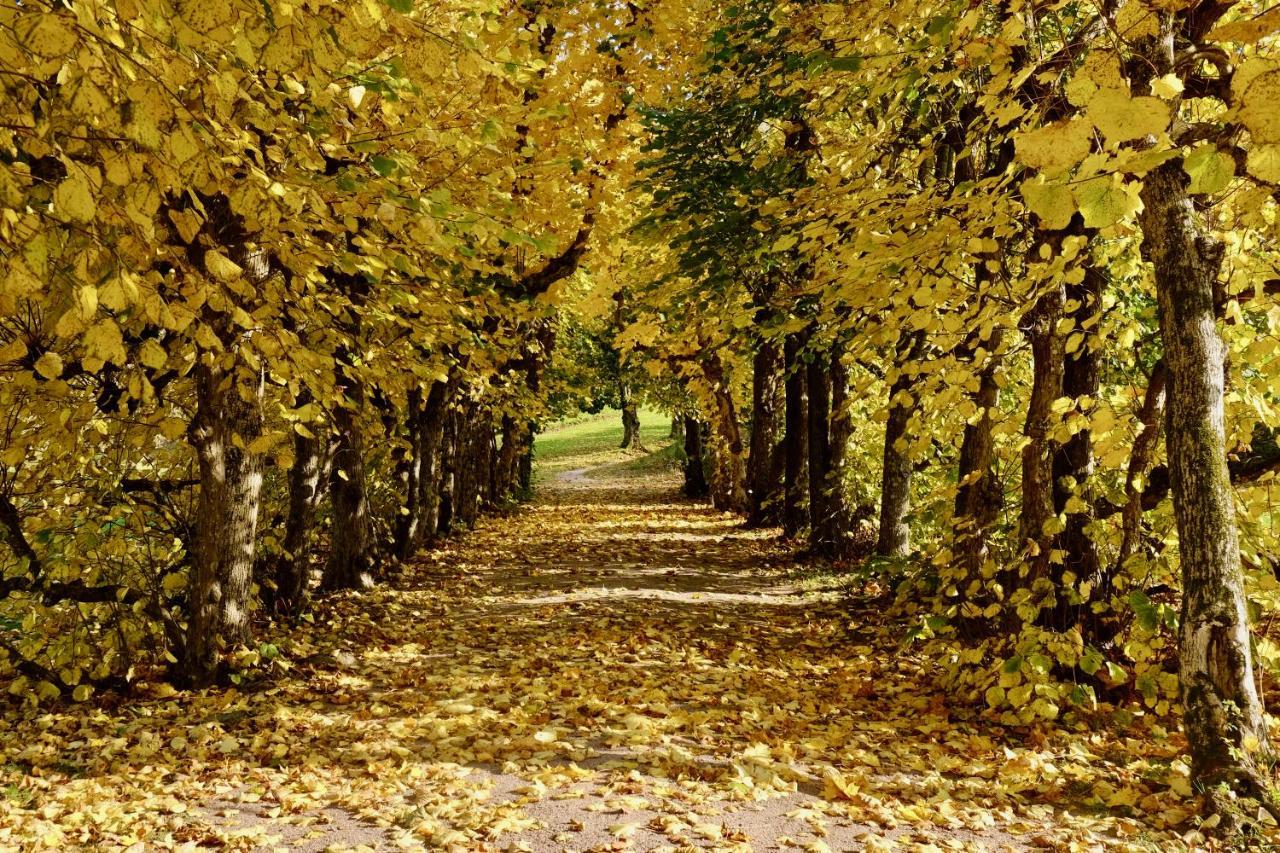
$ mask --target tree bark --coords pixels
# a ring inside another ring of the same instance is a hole
[[[854,522],[854,515],[849,505],[846,484],[848,476],[848,451],[853,438],[854,426],[848,393],[850,380],[849,372],[843,361],[843,346],[838,344],[833,347],[830,357],[830,368],[831,408],[829,434],[829,451],[830,469],[828,473],[827,504],[830,515],[831,535],[835,555],[844,556],[851,538],[851,528]]]
[[[781,355],[776,345],[762,340],[753,358],[752,409],[750,445],[748,460],[748,487],[750,502],[747,524],[752,527],[769,526],[777,523],[781,515],[781,483],[775,456],[778,440],[778,394],[780,381]]]
[[[479,489],[477,504],[477,515],[471,519],[473,523],[480,510],[489,510],[495,508],[498,500],[496,475],[497,465],[497,446],[496,433],[491,420],[491,414],[487,409],[482,411],[482,416],[477,429],[477,454],[480,464],[477,478]]]
[[[783,530],[785,536],[794,537],[806,528],[808,516],[807,495],[807,464],[808,442],[806,381],[805,368],[800,358],[802,341],[799,335],[789,335],[784,342],[785,397],[784,410],[784,485]]]
[[[829,497],[831,466],[830,423],[831,416],[829,360],[815,353],[806,366],[809,511],[809,547],[813,553],[826,556],[834,553],[837,543],[833,506]]]
[[[346,589],[367,589],[374,584],[374,562],[364,454],[364,439],[359,409],[363,401],[363,383],[344,372],[341,384],[347,401],[336,408],[334,416],[335,439],[329,486],[332,512],[329,555],[322,575],[321,588],[326,591]]]
[[[447,535],[452,532],[455,512],[455,495],[457,491],[458,478],[457,473],[459,437],[459,426],[461,419],[461,412],[456,407],[444,414],[444,425],[440,455],[440,463],[441,469],[438,484],[438,504],[436,534]]]
[[[495,499],[499,504],[511,499],[515,490],[516,469],[523,442],[524,425],[511,415],[505,413],[502,418],[501,433],[501,447],[498,453],[495,469]]]
[[[1064,631],[1074,624],[1079,625],[1087,638],[1097,637],[1099,620],[1091,606],[1092,602],[1102,600],[1109,590],[1109,573],[1103,568],[1096,543],[1088,531],[1093,522],[1093,480],[1095,468],[1091,431],[1085,426],[1056,447],[1053,460],[1054,512],[1065,515],[1065,527],[1056,540],[1063,557],[1062,563],[1055,567],[1055,585],[1060,585],[1069,571],[1078,582],[1086,581],[1091,584],[1091,594],[1075,604],[1060,592],[1055,624]],[[1096,331],[1106,277],[1086,255],[1082,281],[1065,285],[1067,315],[1073,320],[1072,331],[1084,336],[1079,347],[1072,353],[1066,354],[1062,389],[1063,397],[1077,401],[1086,398],[1097,400],[1100,386],[1101,349],[1088,341]]]
[[[307,587],[310,571],[310,556],[308,552],[312,536],[316,511],[323,492],[322,484],[324,471],[323,442],[315,436],[308,437],[294,432],[294,457],[289,474],[289,508],[282,547],[283,551],[274,564],[273,573],[275,587],[274,602],[275,610],[282,615],[293,615],[300,612],[306,601]]]
[[[190,589],[191,610],[185,645],[184,675],[196,687],[207,687],[216,680],[224,650],[250,641],[251,589],[262,478],[260,456],[247,449],[262,432],[263,373],[257,372],[248,384],[234,366],[227,370],[220,360],[231,356],[199,352],[195,375],[197,411],[189,433],[199,461],[200,483]]]
[[[683,423],[685,461],[684,466],[684,493],[687,498],[699,499],[707,497],[710,491],[705,472],[701,426],[697,420],[685,415]]]
[[[640,422],[637,405],[628,383],[622,381],[619,385],[619,393],[623,431],[623,437],[620,445],[621,449],[633,448],[639,451],[644,451],[640,436]]]
[[[715,415],[712,425],[717,440],[711,449],[716,463],[712,486],[713,505],[720,509],[732,512],[746,512],[748,506],[746,484],[746,466],[744,456],[744,447],[737,411],[723,366],[718,356],[714,356],[704,362],[704,373],[713,390],[715,407]]]
[[[970,574],[977,573],[988,556],[987,536],[999,513],[1002,497],[992,471],[994,448],[992,412],[997,402],[999,389],[996,376],[1000,361],[997,353],[1002,335],[997,328],[986,346],[985,362],[979,368],[979,386],[972,400],[978,410],[976,418],[965,425],[958,463],[958,485],[954,509],[954,523],[957,539],[957,558]]]
[[[1143,481],[1151,467],[1159,439],[1166,406],[1167,372],[1162,359],[1153,369],[1139,414],[1139,431],[1134,440],[1126,474],[1125,492],[1126,498],[1122,513],[1122,540],[1116,563],[1116,570],[1123,569],[1136,552],[1142,535],[1142,518],[1145,510]]]
[[[416,529],[416,547],[435,537],[439,528],[439,518],[443,445],[445,426],[453,383],[437,381],[429,389],[423,412],[423,420],[420,432],[420,450],[422,461],[422,470],[420,476],[420,496],[418,501],[419,519]]]
[[[908,521],[910,507],[913,466],[906,453],[897,446],[906,439],[908,426],[917,406],[912,392],[918,380],[916,374],[907,369],[907,364],[916,358],[925,338],[921,331],[902,337],[899,343],[895,376],[889,388],[889,396],[882,461],[880,513],[876,553],[881,556],[904,557],[910,553],[910,527]]]
[[[1169,380],[1166,445],[1179,546],[1183,588],[1180,630],[1180,673],[1185,730],[1192,762],[1193,779],[1211,789],[1222,784],[1263,796],[1263,771],[1271,756],[1263,710],[1255,684],[1250,633],[1230,481],[1225,454],[1224,401],[1225,348],[1217,330],[1214,293],[1225,249],[1202,225],[1187,190],[1188,179],[1178,159],[1147,173],[1142,192],[1143,253],[1155,271],[1160,328]],[[1166,66],[1172,66],[1172,34],[1166,31],[1160,57]]]
[[[414,551],[418,534],[417,528],[421,515],[419,505],[422,493],[421,481],[423,468],[421,449],[421,430],[424,413],[421,390],[415,386],[407,393],[405,423],[409,448],[407,457],[400,463],[404,499],[394,526],[393,539],[393,552],[396,558],[402,561],[408,559]]]
[[[198,457],[200,488],[190,576],[190,608],[181,674],[196,687],[207,687],[217,679],[225,649],[250,642],[250,607],[262,482],[261,456],[250,449],[263,432],[264,373],[259,369],[248,373],[240,369],[237,332],[224,317],[205,304],[205,321],[216,330],[223,346],[219,353],[198,349],[194,373],[197,409],[189,430],[189,439]],[[232,217],[224,199],[212,199],[210,221],[216,221],[225,234],[236,235],[229,252],[253,285],[263,285],[271,275],[270,255],[263,249],[250,249],[241,239],[241,224]]]
[[[1041,296],[1023,319],[1022,329],[1031,346],[1033,365],[1033,379],[1023,432],[1026,439],[1022,452],[1022,497],[1020,523],[1020,539],[1027,575],[1012,582],[1019,586],[1027,586],[1036,579],[1048,577],[1055,533],[1048,525],[1055,518],[1053,476],[1054,447],[1052,437],[1055,424],[1054,402],[1062,396],[1064,367],[1064,342],[1058,330],[1064,304],[1062,287],[1055,286]]]

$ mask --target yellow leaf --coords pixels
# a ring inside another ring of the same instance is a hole
[[[235,281],[243,275],[243,269],[217,250],[208,250],[204,256],[204,264],[206,269],[214,279],[224,282]]]
[[[51,12],[42,12],[35,15],[34,25],[22,40],[26,48],[38,56],[57,58],[65,57],[72,51],[78,40],[70,17]]]
[[[1078,185],[1072,190],[1086,227],[1095,228],[1106,228],[1137,212],[1140,206],[1136,191],[1119,182],[1119,176],[1101,176]]]
[[[1022,194],[1027,207],[1039,217],[1044,228],[1054,230],[1066,228],[1077,209],[1076,200],[1069,186],[1058,183],[1046,183],[1042,175],[1024,182],[1021,187]]]
[[[36,372],[46,379],[55,379],[59,377],[63,370],[63,362],[59,354],[49,351],[40,356],[37,360],[34,365]]]
[[[860,786],[856,781],[848,779],[833,767],[828,767],[823,773],[824,789],[824,797],[829,800],[842,799],[854,800],[860,791]]]
[[[1260,180],[1275,185],[1280,185],[1280,144],[1270,143],[1255,146],[1248,152],[1246,166],[1249,173]]]
[[[1239,112],[1241,120],[1249,130],[1256,143],[1280,143],[1280,71],[1271,71],[1256,76],[1245,87]]]
[[[1051,174],[1070,169],[1084,159],[1090,152],[1092,140],[1092,129],[1088,122],[1078,119],[1071,119],[1054,123],[1030,132],[1014,135],[1015,148],[1018,159],[1029,167]]]
[[[1280,6],[1274,6],[1266,11],[1253,17],[1220,25],[1209,32],[1209,39],[1215,41],[1230,41],[1245,44],[1251,44],[1267,36],[1280,31]]]
[[[1220,192],[1228,187],[1235,173],[1235,164],[1231,156],[1218,150],[1211,143],[1197,147],[1191,151],[1183,161],[1184,169],[1191,178],[1188,191],[1194,194],[1211,194]]]
[[[127,354],[120,330],[111,318],[104,318],[85,332],[83,342],[89,355],[100,360],[123,366],[127,360]]]
[[[1184,85],[1181,79],[1175,74],[1170,73],[1155,79],[1151,83],[1152,95],[1168,100],[1173,99],[1183,92]]]
[[[90,222],[94,217],[97,206],[94,199],[95,185],[100,183],[100,177],[96,169],[73,163],[69,168],[67,178],[56,187],[53,194],[54,209],[60,215],[77,222]]]
[[[164,348],[154,339],[149,339],[143,343],[138,352],[138,359],[145,366],[154,369],[161,369],[167,364],[168,356]]]
[[[1169,107],[1156,97],[1132,97],[1124,89],[1108,88],[1097,91],[1088,102],[1087,111],[1089,118],[1102,133],[1110,144],[1117,144],[1163,133],[1167,129],[1169,120]]]

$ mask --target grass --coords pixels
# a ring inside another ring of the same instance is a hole
[[[619,410],[607,409],[597,414],[580,416],[556,424],[537,436],[535,442],[536,478],[543,479],[568,470],[608,465],[616,471],[650,473],[666,469],[680,460],[678,448],[670,439],[670,417],[658,411],[641,409],[639,413],[642,443],[649,453],[618,449],[622,436],[621,416]]]

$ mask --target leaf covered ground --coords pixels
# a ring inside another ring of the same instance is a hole
[[[883,600],[801,584],[792,555],[766,532],[745,531],[736,518],[678,500],[676,477],[619,450],[579,465],[571,443],[558,451],[534,504],[427,554],[384,588],[320,603],[314,624],[278,633],[282,659],[239,689],[195,694],[146,685],[136,700],[45,708],[39,713],[7,709],[0,753],[0,849],[336,849],[584,850],[599,849],[1177,849],[1200,840],[1179,739],[1154,720],[1119,715],[1087,726],[1007,730],[987,724],[971,708],[951,706],[932,666],[902,644],[904,629],[884,616]]]

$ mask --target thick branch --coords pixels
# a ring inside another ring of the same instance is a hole
[[[40,559],[28,541],[22,528],[20,515],[9,496],[0,494],[0,524],[3,528],[6,540],[17,557],[21,560],[26,560],[29,575],[33,578],[40,575],[42,568]],[[0,582],[0,593],[7,593],[7,582]]]
[[[584,216],[583,223],[572,241],[564,250],[541,269],[522,277],[515,282],[516,289],[521,294],[528,297],[538,296],[546,292],[551,286],[576,272],[587,247],[588,242],[594,226],[594,216],[590,212]]]

